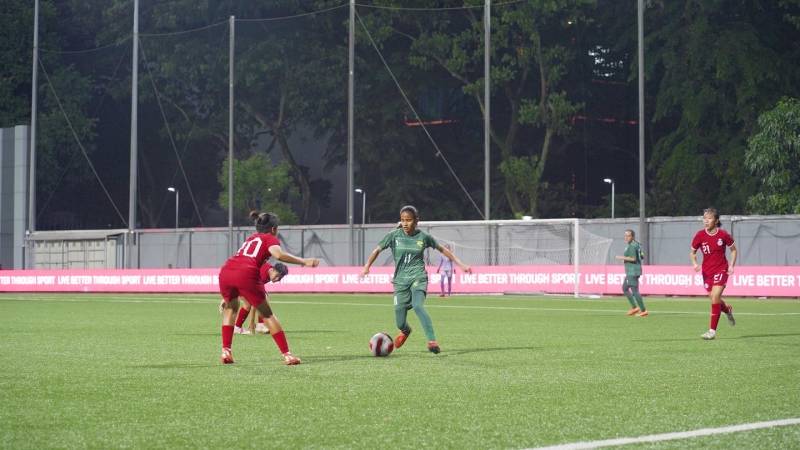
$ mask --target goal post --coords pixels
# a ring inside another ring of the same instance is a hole
[[[447,244],[464,261],[472,265],[488,265],[511,266],[519,265],[540,266],[558,266],[572,275],[574,283],[566,285],[565,291],[558,294],[571,294],[578,298],[580,293],[581,267],[587,265],[605,265],[613,239],[594,234],[584,227],[581,219],[537,219],[535,220],[503,220],[480,222],[451,222],[421,223],[420,227],[431,234],[442,244]],[[429,252],[428,259],[430,265],[438,265],[440,257],[436,252]]]

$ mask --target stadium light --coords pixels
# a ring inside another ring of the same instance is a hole
[[[362,226],[364,226],[365,222],[365,211],[366,197],[366,193],[363,189],[359,188],[357,188],[353,191],[362,195]]]
[[[171,186],[166,189],[170,192],[176,193],[175,194],[175,228],[179,228],[179,190],[176,188]]]
[[[615,184],[612,178],[605,178],[602,180],[606,183],[611,184],[611,219],[615,218]]]

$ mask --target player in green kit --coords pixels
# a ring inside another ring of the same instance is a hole
[[[616,256],[616,259],[624,261],[626,276],[622,289],[632,308],[628,311],[627,315],[631,316],[636,314],[640,317],[647,317],[649,314],[645,306],[639,290],[639,278],[642,273],[642,269],[641,265],[643,257],[643,252],[639,243],[635,239],[635,232],[629,229],[625,231],[624,238],[627,245],[623,256]]]
[[[434,248],[453,261],[466,273],[471,273],[471,268],[463,263],[448,249],[437,242],[433,237],[417,228],[419,217],[416,207],[408,205],[400,210],[400,226],[386,235],[371,253],[362,271],[362,276],[366,276],[377,257],[385,248],[390,248],[395,262],[395,269],[393,281],[394,289],[394,307],[396,324],[400,331],[394,341],[395,348],[400,348],[412,331],[407,321],[408,310],[413,309],[418,317],[428,339],[428,350],[435,354],[441,352],[437,342],[431,319],[424,307],[427,292],[428,278],[424,258],[424,252],[427,247]]]

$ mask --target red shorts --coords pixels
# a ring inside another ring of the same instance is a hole
[[[704,287],[707,292],[711,292],[713,286],[721,286],[725,287],[727,282],[728,274],[726,270],[723,270],[718,272],[709,274],[705,273],[702,274],[703,276]]]
[[[228,268],[224,268],[220,271],[219,278],[219,285],[220,293],[225,301],[228,302],[240,296],[244,297],[249,304],[256,307],[265,302],[266,297],[264,285],[260,278],[258,269],[247,269],[241,270]]]

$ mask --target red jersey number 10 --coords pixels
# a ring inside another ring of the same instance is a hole
[[[258,237],[253,238],[255,239],[245,241],[237,252],[237,255],[241,255],[253,258],[255,258],[259,251],[262,245],[262,240]]]

